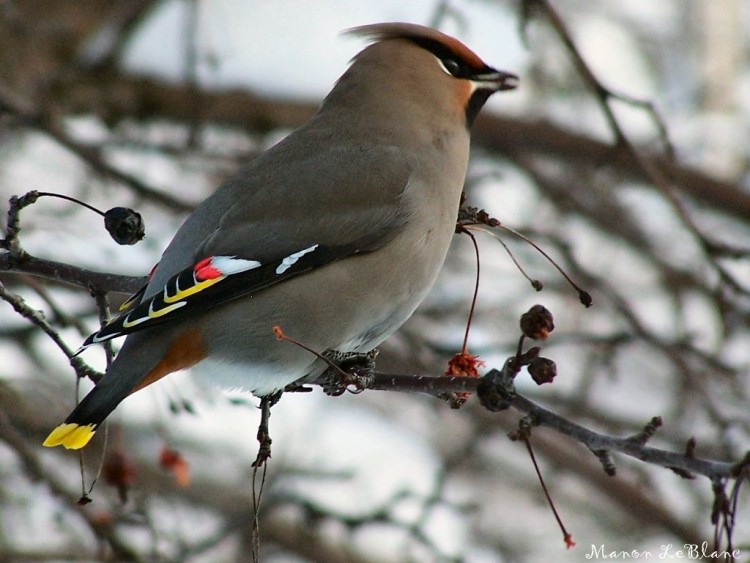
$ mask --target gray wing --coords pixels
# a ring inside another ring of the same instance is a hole
[[[334,144],[325,130],[317,131],[313,124],[295,132],[230,178],[185,221],[164,253],[151,279],[146,295],[159,291],[170,277],[208,256],[229,255],[266,262],[294,253],[313,244],[338,245],[365,239],[377,238],[375,234],[398,230],[409,218],[400,204],[408,183],[413,168],[399,148],[380,145],[374,146],[359,145],[346,140]]]
[[[118,317],[87,339],[83,347],[177,319],[262,290],[319,267],[361,253],[377,250],[398,234],[408,219],[400,204],[402,195],[408,184],[410,169],[395,149],[375,147],[369,149],[334,147],[325,153],[285,149],[294,157],[281,171],[271,166],[267,153],[228,181],[187,219],[165,252],[150,281],[141,302]],[[273,160],[277,163],[281,146]]]

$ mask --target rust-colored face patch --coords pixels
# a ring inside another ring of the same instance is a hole
[[[474,89],[472,85],[469,81],[461,81],[454,85],[453,95],[455,96],[456,103],[455,107],[465,109],[473,95]]]

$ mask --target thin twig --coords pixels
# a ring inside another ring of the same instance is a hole
[[[53,495],[61,499],[64,504],[72,506],[76,504],[77,498],[68,491],[68,487],[58,479],[58,471],[48,471],[38,457],[38,452],[29,446],[27,438],[17,431],[7,414],[0,409],[0,439],[16,453],[25,470],[26,474],[35,479],[45,483]],[[75,512],[87,525],[93,535],[102,539],[111,548],[116,560],[127,561],[145,561],[145,559],[119,538],[115,527],[103,525],[96,512],[80,510]]]
[[[0,91],[0,106],[6,112],[17,117],[27,126],[41,131],[74,154],[100,175],[114,179],[128,186],[134,193],[143,198],[166,206],[173,210],[187,212],[193,209],[194,205],[173,196],[150,186],[135,176],[114,167],[103,158],[98,148],[87,146],[68,135],[52,116],[41,113],[30,113],[19,106],[11,100]]]
[[[571,57],[576,68],[586,84],[593,92],[596,100],[615,138],[617,146],[623,149],[667,199],[682,222],[699,244],[708,262],[723,282],[739,293],[748,294],[749,290],[738,283],[736,279],[713,257],[712,250],[716,245],[697,225],[679,197],[675,188],[662,171],[653,161],[643,157],[626,135],[610,105],[610,100],[615,99],[641,107],[650,107],[647,102],[638,101],[623,94],[616,94],[602,84],[585,61],[574,43],[565,23],[548,0],[526,0],[530,6],[542,12]],[[666,128],[662,123],[659,128],[660,135],[667,139]],[[659,115],[651,108],[650,114],[654,119]],[[666,147],[672,147],[669,142]]]
[[[0,284],[0,299],[10,304],[16,312],[36,326],[40,328],[58,347],[66,356],[79,378],[88,377],[95,381],[101,375],[89,366],[79,357],[75,356],[75,352],[69,347],[54,328],[49,323],[44,317],[43,313],[28,306],[22,297],[9,291],[1,281]]]

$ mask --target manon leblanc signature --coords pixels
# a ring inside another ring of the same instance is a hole
[[[584,555],[587,560],[629,560],[640,559],[647,560],[652,559],[671,560],[675,559],[721,561],[730,561],[739,559],[741,553],[738,548],[731,551],[712,549],[707,541],[700,544],[684,544],[680,545],[668,544],[662,544],[658,550],[624,550],[612,549],[603,544],[596,545],[592,544],[589,552]]]

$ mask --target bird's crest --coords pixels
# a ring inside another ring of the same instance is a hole
[[[390,39],[407,39],[423,46],[439,47],[443,50],[447,50],[457,57],[474,70],[481,71],[487,67],[479,56],[458,40],[437,30],[416,24],[408,23],[394,22],[374,24],[356,27],[345,30],[344,33],[368,38],[374,41],[380,41]],[[427,47],[431,50],[435,49]]]

